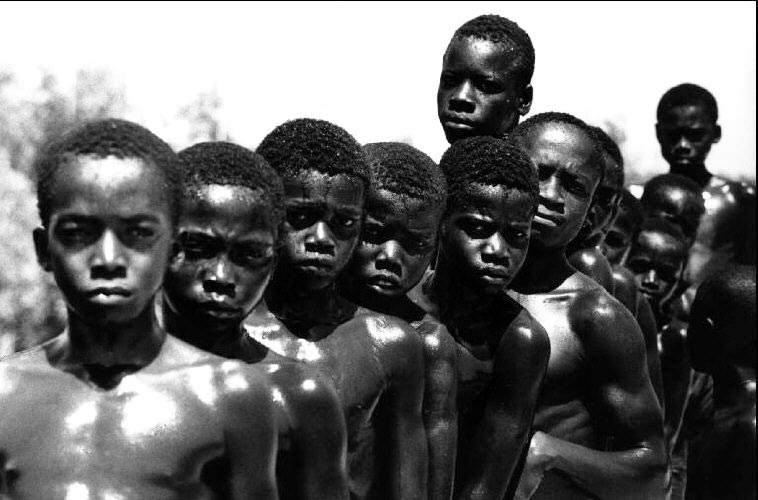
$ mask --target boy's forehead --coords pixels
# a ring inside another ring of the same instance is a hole
[[[528,193],[514,188],[502,185],[493,185],[481,183],[471,183],[465,189],[465,199],[464,206],[460,207],[464,211],[472,211],[482,212],[497,218],[507,218],[511,220],[528,219],[533,215],[534,205]]]
[[[430,214],[444,210],[445,206],[434,200],[425,200],[407,195],[394,192],[387,189],[371,189],[366,202],[366,212],[373,217],[381,217],[387,215],[396,215],[401,214],[409,216],[421,214]]]
[[[137,181],[141,177],[149,170],[154,170],[149,167],[144,160],[137,158],[119,158],[115,156],[102,157],[93,155],[78,155],[59,167],[59,171],[64,175],[76,176],[82,181],[88,184],[104,187],[114,187],[118,185]]]
[[[137,209],[143,210],[151,206],[150,210],[170,210],[168,188],[162,173],[157,167],[139,158],[118,158],[114,156],[101,157],[93,155],[80,155],[69,159],[61,164],[54,172],[51,191],[54,208],[89,206],[88,211],[106,209],[118,212],[126,212]]]
[[[638,238],[638,249],[652,250],[657,253],[667,254],[672,253],[679,253],[683,244],[683,243],[671,235],[655,230],[642,230]]]
[[[705,126],[713,123],[714,121],[705,106],[700,104],[682,104],[670,108],[663,113],[661,119],[662,125],[677,126]]]
[[[362,180],[355,176],[344,174],[335,175],[309,169],[300,171],[295,176],[288,176],[283,179],[285,196],[291,198],[306,199],[322,201],[334,201],[340,204],[351,205],[355,204],[362,205],[364,200],[364,185]]]

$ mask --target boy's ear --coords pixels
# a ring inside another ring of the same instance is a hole
[[[52,269],[49,253],[47,233],[47,229],[43,227],[38,227],[34,229],[32,234],[37,258],[38,262],[43,269],[49,273]]]
[[[722,135],[721,125],[715,125],[714,134],[714,138],[712,142],[714,144],[719,142]]]
[[[522,90],[521,94],[518,98],[518,106],[519,114],[522,116],[526,115],[529,111],[531,107],[533,100],[533,88],[531,84],[529,84]]]

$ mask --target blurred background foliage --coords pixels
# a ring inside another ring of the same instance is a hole
[[[85,121],[107,117],[130,118],[126,92],[108,73],[101,70],[84,69],[77,72],[73,86],[64,86],[50,73],[42,72],[34,89],[29,93],[28,83],[22,89],[12,73],[0,71],[0,189],[0,333],[0,357],[35,345],[56,335],[64,326],[65,308],[51,275],[43,271],[37,264],[31,234],[39,222],[36,204],[35,181],[32,167],[35,156],[46,141]],[[186,144],[172,144],[176,149],[207,140],[232,140],[228,135],[223,134],[217,117],[223,103],[214,90],[202,93],[177,111],[176,119],[186,132]]]

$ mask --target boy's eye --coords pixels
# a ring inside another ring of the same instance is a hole
[[[462,229],[472,238],[477,239],[482,239],[491,236],[495,231],[494,225],[485,221],[477,219],[467,219],[461,222]]]
[[[449,73],[442,73],[440,77],[440,84],[444,87],[449,87],[454,85],[460,80],[455,74]]]
[[[99,234],[98,227],[92,224],[73,222],[64,222],[56,227],[55,231],[56,237],[65,243],[81,243],[97,239]]]
[[[216,254],[218,247],[213,241],[212,239],[199,236],[190,236],[180,235],[180,245],[187,258],[192,259],[204,259],[211,258]]]
[[[499,93],[504,91],[503,87],[498,81],[484,79],[477,82],[477,85],[482,92],[489,94],[494,94]]]
[[[316,221],[318,216],[311,211],[298,209],[288,209],[286,215],[287,221],[291,226],[297,230],[303,229],[312,225]]]
[[[362,238],[365,242],[377,244],[382,242],[383,232],[382,227],[373,223],[368,225],[364,225],[362,232]]]
[[[647,273],[651,268],[650,263],[645,261],[639,260],[633,260],[629,262],[628,266],[631,271],[636,274]]]
[[[126,235],[132,239],[146,239],[150,238],[155,235],[155,231],[152,228],[144,226],[133,226],[126,229]]]
[[[614,231],[610,231],[605,238],[605,242],[608,246],[616,248],[623,247],[625,243],[623,236],[619,233]]]
[[[233,251],[231,256],[232,260],[239,263],[239,264],[251,267],[259,267],[267,264],[273,256],[273,251],[271,247],[266,248],[260,247],[245,247],[236,249]]]

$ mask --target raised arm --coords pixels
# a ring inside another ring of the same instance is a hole
[[[468,454],[460,465],[464,467],[465,474],[456,496],[460,499],[498,499],[503,498],[515,468],[529,440],[529,435],[541,385],[545,375],[550,355],[550,341],[543,328],[524,310],[510,325],[501,339],[494,360],[493,378],[481,425],[475,435]]]
[[[457,354],[454,341],[448,332],[445,326],[435,321],[424,321],[416,328],[424,343],[425,381],[423,408],[423,416],[427,442],[429,459],[428,491],[430,500],[446,500],[451,498],[453,485],[456,455],[457,431],[457,410],[456,405],[457,383]]]
[[[594,410],[611,440],[612,451],[598,451],[539,432],[535,433],[531,442],[525,470],[520,483],[516,498],[529,498],[535,490],[544,471],[556,469],[571,479],[580,487],[596,497],[604,499],[650,499],[665,498],[667,482],[667,460],[663,439],[662,414],[647,373],[644,342],[638,326],[631,314],[617,300],[597,290],[576,299],[569,312],[572,327],[583,344],[588,369],[587,380],[594,385]]]
[[[382,326],[389,329],[384,337],[391,340],[379,348],[383,350],[382,359],[390,374],[390,384],[386,394],[390,420],[388,429],[390,442],[389,468],[391,500],[422,500],[427,498],[427,483],[428,459],[426,437],[422,416],[422,406],[424,394],[424,364],[422,343],[418,334],[409,325],[397,319],[397,323]]]
[[[292,439],[294,451],[301,460],[298,469],[299,474],[291,479],[296,483],[292,485],[298,492],[297,498],[308,500],[330,500],[347,499],[349,495],[346,462],[346,454],[347,442],[344,416],[336,393],[328,380],[320,376],[313,370],[307,370],[299,364],[295,366],[300,369],[296,378],[296,383],[285,397],[292,422]]]
[[[229,460],[229,491],[231,500],[249,500],[253,499],[278,500],[278,496],[275,477],[275,462],[277,443],[277,430],[275,418],[275,410],[270,393],[270,387],[264,378],[256,373],[243,375],[241,370],[235,373],[227,374],[224,385],[231,388],[224,398],[224,434],[227,456]]]

